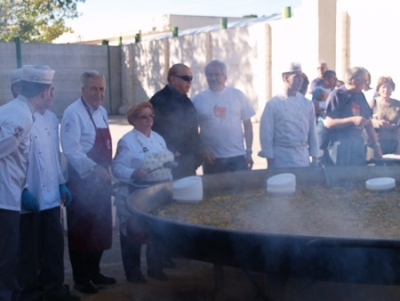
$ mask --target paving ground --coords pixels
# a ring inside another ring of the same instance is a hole
[[[290,301],[400,301],[400,288],[395,286],[357,285],[319,282],[297,279],[291,279],[282,290],[278,290],[274,282],[269,281],[264,274],[251,272],[252,276],[261,289],[261,295],[242,270],[228,267],[224,267],[224,287],[217,292],[214,283],[213,265],[207,263],[185,259],[175,259],[178,268],[164,270],[170,279],[164,282],[148,278],[147,284],[133,284],[126,281],[123,271],[120,252],[118,227],[114,228],[113,248],[105,252],[101,266],[103,274],[114,276],[117,280],[117,284],[100,290],[98,294],[90,295],[80,294],[73,289],[73,293],[80,295],[83,301],[221,301],[233,301],[248,300],[261,301],[266,300],[265,296],[268,292],[274,296],[273,300]],[[66,282],[71,288],[73,284],[70,265],[66,249],[65,259],[66,269]],[[142,257],[142,271],[146,276],[146,263]]]
[[[224,286],[222,290],[215,291],[213,268],[211,264],[185,259],[176,259],[177,268],[165,270],[170,279],[164,283],[150,278],[146,284],[133,284],[126,281],[124,276],[121,259],[119,241],[118,222],[114,229],[113,248],[104,253],[102,264],[102,273],[116,277],[117,284],[101,290],[98,294],[92,295],[79,294],[83,301],[126,301],[130,300],[145,301],[193,301],[224,300],[228,301],[251,300],[266,300],[249,280],[242,270],[233,268],[224,268],[225,275]],[[263,293],[268,292],[275,296],[274,300],[289,301],[390,301],[400,301],[400,287],[391,286],[355,285],[319,282],[314,282],[296,279],[290,279],[283,290],[278,290],[273,281],[268,281],[265,275],[257,273],[251,273]],[[122,116],[111,116],[110,121],[114,150],[118,141],[131,127]],[[254,137],[253,158],[255,162],[254,169],[265,169],[265,160],[256,156],[259,149],[258,134],[258,124],[254,124]],[[66,278],[66,284],[73,285],[71,270],[67,249],[65,254]],[[142,270],[146,275],[146,267],[145,260],[142,260]],[[201,175],[201,169],[197,172]]]

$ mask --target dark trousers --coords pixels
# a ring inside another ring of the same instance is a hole
[[[73,277],[75,282],[80,283],[84,283],[90,280],[96,274],[100,273],[100,263],[103,251],[94,252],[88,251],[75,251],[69,250],[69,254],[72,267],[73,271]]]
[[[137,242],[129,236],[125,235],[120,231],[120,240],[121,252],[124,270],[127,278],[133,277],[138,274],[141,270],[141,249],[142,243]],[[146,258],[148,270],[155,272],[159,272],[163,270],[162,259],[163,258],[168,256],[162,252],[162,244],[158,244],[158,242],[150,238],[146,241],[147,247]]]
[[[15,281],[15,273],[17,265],[17,255],[19,235],[19,230],[20,212],[15,211],[0,209],[0,301],[7,301],[11,300]]]
[[[131,241],[129,238],[120,231],[120,238],[121,252],[124,270],[125,272],[126,278],[132,277],[140,271],[141,257],[141,244],[136,242]]]
[[[60,207],[54,207],[56,208],[40,211],[39,235],[38,240],[39,252],[40,284],[43,286],[45,294],[51,296],[59,293],[64,290],[64,243],[62,226],[60,220]]]
[[[329,155],[328,148],[330,141],[328,129],[325,126],[322,121],[318,121],[317,126],[317,134],[319,149],[323,150],[324,153],[322,157],[318,158],[318,162],[326,166],[330,166],[334,165],[330,156]]]
[[[18,252],[17,281],[16,287],[13,293],[13,300],[24,301],[33,301],[38,299],[37,290],[38,292],[38,273],[39,269],[38,258],[39,258],[38,247],[39,213],[29,212],[31,213],[25,213],[20,216],[19,232],[20,234]]]
[[[37,300],[37,292],[40,284],[43,288],[46,296],[56,296],[63,293],[65,289],[63,285],[64,279],[64,249],[63,234],[60,219],[60,206],[55,208],[44,210],[39,213],[31,213],[21,214],[20,223],[20,236],[19,257],[17,273],[18,285],[16,292],[17,297],[12,298],[18,300]]]
[[[222,158],[216,158],[213,163],[204,162],[203,167],[203,173],[206,174],[212,174],[226,172],[238,171],[243,170],[247,170],[248,168],[245,156],[234,156],[236,157]]]
[[[337,166],[357,166],[366,165],[366,149],[363,138],[361,136],[357,138],[343,138],[335,141],[328,147],[330,157],[333,163]]]

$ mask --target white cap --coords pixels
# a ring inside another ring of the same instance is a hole
[[[21,81],[22,75],[22,68],[18,68],[18,69],[13,70],[9,73],[10,83],[12,85]]]
[[[44,65],[25,65],[22,69],[22,80],[29,82],[39,83],[46,84],[50,84],[53,82],[53,78],[55,73],[56,72],[49,67],[50,66]]]
[[[284,66],[282,72],[283,73],[288,73],[302,71],[301,68],[301,64],[297,62],[291,62]]]

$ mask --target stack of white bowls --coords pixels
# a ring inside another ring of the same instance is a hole
[[[202,178],[198,176],[189,176],[191,177],[186,177],[178,180],[173,183],[173,199],[178,202],[185,203],[195,203],[201,201],[203,198],[203,187]]]
[[[290,194],[295,192],[296,188],[296,178],[294,174],[288,173],[283,173],[271,177],[267,179],[266,191],[275,194]]]

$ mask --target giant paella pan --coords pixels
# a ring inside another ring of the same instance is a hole
[[[173,198],[173,182],[162,183],[136,192],[128,197],[127,206],[132,215],[142,226],[148,236],[156,240],[174,257],[182,257],[205,261],[220,265],[227,265],[266,273],[284,278],[297,277],[328,281],[382,284],[399,284],[400,277],[400,191],[397,187],[388,191],[369,191],[364,184],[369,179],[379,177],[391,177],[400,183],[400,168],[395,166],[369,166],[367,167],[297,168],[277,170],[263,170],[218,174],[202,177],[204,198],[201,202],[194,204],[177,203]],[[281,173],[290,173],[296,176],[296,192],[289,195],[275,195],[265,191],[266,179]]]

